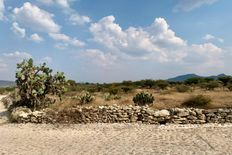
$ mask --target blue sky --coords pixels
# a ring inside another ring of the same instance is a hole
[[[231,65],[232,51],[231,41],[232,33],[231,27],[232,23],[232,1],[226,0],[150,0],[143,1],[139,0],[32,0],[0,0],[0,79],[14,80],[14,76],[17,63],[23,60],[32,57],[37,64],[45,62],[56,71],[64,71],[68,78],[81,82],[109,82],[127,80],[152,79],[163,79],[175,76],[180,74],[195,73],[202,75],[208,75],[224,73],[228,74],[232,73]]]

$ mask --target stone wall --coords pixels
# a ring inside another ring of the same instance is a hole
[[[212,109],[208,110],[191,108],[186,108],[182,109],[178,108],[161,110],[153,110],[148,107],[128,106],[101,106],[96,108],[90,107],[81,107],[73,108],[61,111],[55,111],[50,109],[46,109],[42,111],[38,111],[32,112],[26,108],[18,108],[12,111],[12,121],[20,123],[63,123],[67,124],[86,123],[135,123],[158,124],[168,124],[172,123],[179,124],[193,124],[216,123],[232,123],[232,109]]]

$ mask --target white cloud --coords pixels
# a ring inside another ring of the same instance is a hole
[[[26,34],[26,30],[23,28],[21,28],[17,22],[14,22],[12,25],[11,30],[17,35],[22,38],[25,38]]]
[[[190,69],[199,72],[207,72],[211,70],[216,71],[218,68],[219,72],[225,67],[225,62],[223,56],[225,53],[226,52],[222,49],[211,43],[206,43],[204,44],[199,44],[201,45],[194,44],[189,47],[187,56],[183,60],[186,65]]]
[[[35,31],[46,32],[50,33],[54,33],[59,32],[60,28],[60,26],[54,22],[53,17],[54,15],[44,10],[43,10],[36,6],[28,2],[25,2],[21,8],[15,8],[13,11],[14,19],[24,26],[30,28]]]
[[[64,34],[58,33],[49,33],[49,36],[56,41],[60,41],[62,43],[57,44],[60,46],[56,46],[60,49],[64,48],[62,49],[64,49],[69,46],[72,46],[81,47],[85,46],[85,43],[81,41],[76,39],[77,38],[72,38]]]
[[[69,8],[70,7],[70,3],[74,0],[36,0],[44,4],[49,5],[55,5],[59,6],[63,8]]]
[[[74,13],[76,14],[72,14],[69,19],[72,24],[75,25],[83,25],[87,23],[90,23],[91,21],[90,17],[86,16],[79,15],[78,13]]]
[[[0,20],[3,20],[4,18],[4,11],[5,9],[4,0],[0,0]]]
[[[218,1],[219,0],[179,0],[178,4],[174,7],[174,12],[183,11],[187,12],[200,7],[204,5],[210,5]]]
[[[221,43],[225,42],[224,41],[224,39],[217,37],[214,36],[210,34],[206,34],[203,38],[203,40],[210,41],[211,40],[215,40]]]
[[[96,51],[92,51],[86,56],[94,57],[95,62],[97,58],[99,63],[106,64],[103,60],[109,58],[105,56],[108,54],[116,59],[111,59],[111,61],[130,60],[139,60],[157,62],[161,65],[161,63],[166,64],[170,64],[174,63],[181,64],[186,64],[186,66],[198,66],[202,65],[202,68],[206,67],[223,66],[222,57],[224,50],[211,43],[201,44],[188,44],[188,42],[181,38],[177,36],[175,32],[171,29],[165,19],[161,18],[156,18],[154,22],[150,26],[146,27],[130,27],[124,30],[115,22],[115,18],[112,16],[107,16],[95,23],[91,24],[90,31],[93,36],[93,40],[100,48]]]
[[[28,52],[24,52],[14,51],[16,52],[8,53],[4,53],[3,56],[5,56],[7,58],[18,60],[20,60],[32,58],[31,54],[27,53]]]
[[[35,33],[30,36],[30,40],[37,42],[42,42],[44,39],[36,33]]]
[[[178,60],[182,52],[178,53],[178,49],[186,47],[186,42],[180,38],[175,35],[174,31],[172,31],[166,21],[162,18],[157,18],[152,25],[146,28],[140,28],[130,27],[124,31],[118,24],[115,23],[115,18],[112,16],[108,16],[103,18],[99,22],[91,24],[90,31],[93,36],[93,40],[99,44],[103,45],[108,50],[112,51],[118,55],[125,57],[145,60],[152,59],[160,61],[169,61],[170,59],[174,59]],[[165,52],[169,52],[168,54]]]

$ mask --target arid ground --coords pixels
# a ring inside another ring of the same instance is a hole
[[[0,150],[1,154],[7,154],[12,155],[16,154],[31,155],[51,155],[58,154],[56,155],[89,154],[89,155],[96,154],[142,154],[170,154],[174,155],[181,154],[189,155],[193,154],[202,155],[202,154],[215,155],[221,154],[224,155],[228,155],[232,154],[232,149],[231,145],[232,141],[232,125],[217,125],[213,124],[209,125],[192,125],[178,126],[176,125],[162,126],[135,124],[93,124],[83,125],[61,126],[58,127],[53,125],[13,124],[0,125]]]

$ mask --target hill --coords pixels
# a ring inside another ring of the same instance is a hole
[[[185,74],[187,75],[182,75],[172,78],[168,79],[168,81],[179,82],[184,81],[191,78],[198,77],[207,78],[205,76],[200,76],[196,74]],[[218,74],[220,75],[207,76],[208,79],[209,78],[218,79],[219,77],[228,76],[225,74]]]
[[[0,87],[11,87],[15,86],[15,82],[11,81],[0,80]]]

